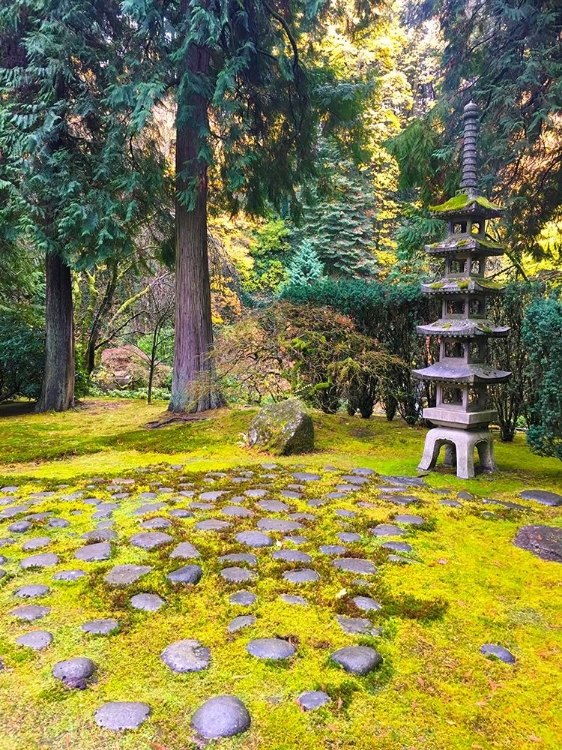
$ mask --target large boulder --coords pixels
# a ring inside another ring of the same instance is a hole
[[[312,419],[302,402],[296,398],[272,404],[261,409],[252,422],[248,434],[248,445],[264,449],[276,455],[284,455],[311,452],[314,448],[314,427]]]

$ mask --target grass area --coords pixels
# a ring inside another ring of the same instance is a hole
[[[202,553],[203,578],[197,586],[177,591],[164,576],[180,564],[169,559],[169,547],[147,553],[126,542],[139,528],[138,495],[160,483],[177,491],[181,482],[193,482],[194,491],[227,488],[234,494],[231,476],[248,466],[256,473],[247,486],[268,486],[268,496],[278,498],[297,462],[309,468],[368,466],[383,474],[415,474],[425,432],[400,423],[316,414],[317,452],[276,461],[281,468],[272,479],[261,467],[266,456],[243,448],[243,437],[254,410],[223,410],[205,420],[148,431],[143,425],[161,416],[164,406],[98,400],[67,414],[35,415],[8,408],[0,415],[0,459],[3,484],[19,485],[18,502],[43,489],[57,492],[34,506],[34,512],[49,511],[72,522],[66,529],[52,529],[42,522],[0,550],[7,559],[0,585],[0,654],[6,667],[0,674],[0,750],[184,750],[198,747],[188,724],[193,711],[213,694],[232,693],[243,699],[253,718],[250,732],[209,746],[235,750],[371,750],[466,750],[558,748],[562,745],[559,678],[562,665],[561,566],[541,560],[511,544],[518,527],[529,522],[562,526],[561,510],[528,503],[522,512],[467,500],[461,509],[445,507],[431,488],[468,489],[474,496],[518,501],[519,490],[531,487],[561,491],[561,463],[531,455],[520,436],[513,445],[497,444],[498,474],[464,481],[445,473],[430,474],[416,510],[427,522],[400,539],[413,545],[410,565],[393,564],[369,528],[401,511],[378,492],[379,480],[344,498],[315,509],[316,521],[304,521],[309,542],[300,548],[311,555],[320,582],[293,588],[280,577],[292,565],[273,562],[269,550],[258,551],[258,581],[248,587],[257,592],[256,625],[229,636],[225,627],[233,616],[248,613],[229,604],[228,595],[238,588],[222,580],[217,556],[241,551],[233,532],[254,527],[258,517],[230,519],[236,529],[206,534],[193,529],[195,522],[220,515],[215,511],[199,511],[194,518],[172,519],[173,542],[192,541]],[[95,526],[81,498],[63,499],[76,490],[85,490],[108,502],[110,479],[132,477],[131,496],[120,502],[113,519],[119,536],[110,561],[84,565],[73,558],[82,534]],[[355,585],[356,576],[336,571],[318,549],[343,529],[360,532],[361,541],[348,545],[351,556],[372,559],[380,569],[369,587]],[[107,700],[140,700],[151,704],[152,716],[138,731],[117,735],[98,729],[92,718],[96,709]],[[84,567],[90,575],[73,583],[52,580],[50,569],[24,572],[19,567],[24,539],[47,535],[61,562],[57,570]],[[179,675],[171,672],[158,658],[164,647],[181,638],[195,638],[212,650],[211,666],[202,673]],[[383,667],[366,677],[352,677],[329,663],[329,654],[337,648],[358,643],[374,646],[384,657]],[[50,676],[54,662],[74,656],[89,656],[99,665],[95,681],[85,690],[65,690]],[[52,589],[47,597],[29,602],[51,606],[48,616],[26,626],[7,615],[19,602],[12,594],[20,585],[46,582]],[[297,656],[285,664],[260,662],[245,652],[248,639],[273,635],[288,638],[297,645]],[[119,563],[151,564],[154,571],[127,590],[111,590],[102,580],[108,569]],[[368,617],[383,630],[382,638],[346,635],[335,622],[335,614]],[[338,483],[339,472],[323,472],[323,480],[308,484],[303,498],[289,501],[294,511],[311,512],[306,499],[322,496]],[[17,635],[42,628],[54,633],[53,645],[39,653],[15,645]],[[86,620],[110,616],[120,620],[120,633],[106,637],[87,636],[79,627]],[[325,689],[333,700],[325,709],[302,713],[295,699],[304,690]],[[138,592],[158,593],[168,603],[154,614],[135,611],[128,600]],[[486,642],[502,644],[518,657],[514,666],[485,659],[478,650]],[[365,615],[350,600],[359,593],[380,600],[382,610]],[[277,598],[282,591],[307,597],[309,607],[288,606]],[[226,470],[230,475],[209,484],[204,477],[208,470]],[[162,496],[174,507],[187,507],[189,499],[168,500],[178,494]],[[355,518],[338,518],[335,508],[357,511]],[[0,522],[0,537],[8,537],[7,522]]]

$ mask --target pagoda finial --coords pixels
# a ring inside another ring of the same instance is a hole
[[[479,118],[477,105],[471,100],[464,108],[464,135],[463,158],[463,172],[461,186],[462,191],[473,197],[478,194],[478,189],[476,168],[477,164],[477,153],[476,149]]]

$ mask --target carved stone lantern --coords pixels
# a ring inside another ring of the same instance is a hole
[[[445,262],[445,276],[434,283],[422,284],[422,291],[441,300],[441,318],[435,322],[417,327],[418,334],[437,337],[439,341],[439,360],[434,365],[412,372],[415,378],[436,383],[436,406],[424,409],[423,416],[436,426],[427,433],[420,470],[434,469],[441,447],[445,446],[445,465],[456,466],[457,475],[462,478],[474,477],[474,449],[478,451],[482,469],[489,472],[495,469],[492,437],[488,424],[497,418],[497,413],[489,404],[487,386],[508,380],[512,373],[495,369],[487,363],[489,338],[508,336],[509,328],[496,325],[487,319],[488,299],[494,295],[502,295],[504,287],[486,278],[488,258],[504,254],[502,246],[489,239],[486,232],[487,222],[502,215],[502,209],[478,194],[476,168],[476,141],[478,125],[478,108],[472,101],[464,109],[463,177],[460,190],[455,197],[441,205],[432,207],[432,213],[448,222],[447,236],[444,240],[425,247],[428,254]]]

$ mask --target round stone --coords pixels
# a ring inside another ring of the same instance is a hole
[[[441,501],[440,502],[441,505],[456,508],[461,508],[464,506],[459,501],[455,500],[447,499],[445,499]]]
[[[312,558],[307,554],[298,550],[288,550],[282,549],[272,553],[272,559],[279,560],[290,563],[303,563],[307,564],[312,562]]]
[[[391,524],[379,524],[370,530],[371,533],[376,536],[400,536],[405,534],[406,532],[402,529],[395,525]]]
[[[305,544],[309,541],[306,537],[299,535],[292,535],[290,536],[286,536],[284,537],[284,541],[297,545]]]
[[[231,527],[230,523],[225,521],[213,519],[210,519],[199,522],[195,525],[195,529],[199,531],[222,531],[227,529]]]
[[[359,467],[351,470],[351,473],[358,476],[363,476],[367,477],[371,476],[376,475],[376,472],[372,469],[363,467]]]
[[[307,600],[301,596],[286,594],[281,594],[280,597],[281,600],[291,605],[303,606],[307,606],[308,604]]]
[[[214,505],[210,503],[197,502],[194,502],[190,503],[189,507],[194,510],[214,510]]]
[[[19,619],[27,621],[33,621],[42,618],[50,612],[50,608],[48,607],[36,605],[25,605],[15,609],[10,612],[11,615]]]
[[[255,616],[251,615],[242,615],[236,617],[231,621],[227,627],[228,633],[233,633],[239,630],[252,625],[255,624],[256,620]]]
[[[190,564],[182,567],[171,572],[165,577],[173,583],[188,584],[197,584],[200,580],[202,576],[202,570],[200,566],[196,564]]]
[[[298,499],[302,498],[302,493],[300,492],[295,491],[291,490],[283,490],[280,494],[284,497],[288,499]]]
[[[178,509],[173,509],[169,511],[169,515],[174,517],[181,518],[189,518],[195,516],[192,512],[186,509],[182,508],[176,508]]]
[[[96,724],[103,728],[118,731],[122,731],[128,729],[136,729],[144,722],[150,713],[150,708],[147,704],[135,702],[108,702],[100,707],[97,711],[94,717]]]
[[[251,655],[261,659],[276,660],[280,660],[289,658],[295,654],[296,650],[289,642],[278,638],[260,638],[249,642],[246,649]]]
[[[339,665],[347,672],[361,675],[365,675],[382,663],[382,657],[375,649],[365,646],[350,646],[342,648],[331,654],[330,658]]]
[[[321,476],[317,474],[308,472],[297,472],[292,475],[294,479],[300,482],[316,481],[321,479]]]
[[[161,532],[139,532],[139,533],[132,535],[129,540],[132,545],[149,550],[157,548],[167,544],[173,541],[173,538],[168,534]]]
[[[178,641],[168,646],[161,654],[161,659],[172,671],[180,673],[197,672],[204,670],[209,666],[210,660],[210,650],[202,645],[196,640],[187,639]]]
[[[317,572],[312,569],[305,569],[286,571],[283,574],[283,579],[292,583],[298,584],[312,582],[319,580],[320,577]]]
[[[219,563],[223,564],[228,562],[237,563],[245,563],[251,566],[257,566],[257,558],[254,554],[250,553],[232,553],[219,557]]]
[[[308,499],[307,503],[310,507],[317,508],[327,504],[327,500],[323,499],[315,498],[313,498],[309,500]]]
[[[381,633],[381,629],[373,626],[369,619],[361,618],[347,617],[343,615],[337,615],[336,619],[339,624],[346,633],[354,635],[364,635],[379,636]]]
[[[276,519],[265,518],[258,521],[257,525],[260,530],[265,531],[283,532],[285,533],[295,531],[303,528],[301,524],[295,521],[280,520]]]
[[[245,731],[250,727],[251,719],[248,711],[242,702],[234,696],[222,695],[210,699],[199,708],[192,717],[191,724],[198,734],[207,739],[235,736]]]
[[[108,618],[106,619],[99,619],[87,622],[81,625],[81,629],[85,632],[96,635],[107,635],[117,630],[119,626],[117,619]]]
[[[333,566],[344,571],[362,575],[368,575],[375,574],[377,570],[376,566],[369,560],[357,558],[340,558],[333,561]]]
[[[39,584],[33,585],[26,585],[21,587],[16,591],[14,593],[15,596],[19,598],[31,598],[40,597],[48,594],[50,590],[48,586]]]
[[[543,525],[532,525],[522,527],[519,529],[514,541],[515,546],[527,551],[531,552],[538,557],[544,560],[556,562],[562,562],[562,528]]]
[[[344,546],[338,545],[323,545],[318,549],[322,554],[331,555],[338,555],[345,554],[347,550]]]
[[[542,490],[532,489],[530,490],[525,490],[519,494],[524,499],[531,500],[547,506],[555,507],[562,505],[562,495],[554,492]]]
[[[84,657],[77,657],[59,662],[53,667],[52,673],[55,678],[60,680],[70,687],[84,687],[86,680],[93,675],[96,668],[95,664],[91,659]]]
[[[66,519],[55,517],[48,520],[48,526],[52,528],[65,528],[69,526],[70,522]]]
[[[356,513],[353,511],[345,509],[337,509],[335,512],[336,515],[340,517],[355,517]]]
[[[247,497],[254,498],[258,498],[265,497],[268,491],[262,488],[256,488],[254,489],[249,489],[244,492],[244,493]]]
[[[71,570],[67,570],[58,572],[53,575],[53,580],[73,581],[85,576],[87,575],[84,571],[76,569]]]
[[[382,544],[383,548],[391,550],[395,552],[412,552],[412,547],[408,543],[402,542],[389,541]]]
[[[337,534],[339,540],[345,543],[350,543],[357,542],[361,540],[361,535],[357,533],[353,532],[341,532]]]
[[[505,648],[496,644],[486,644],[481,647],[480,652],[485,656],[500,660],[508,664],[514,664],[516,660],[515,656]]]
[[[172,525],[170,520],[165,518],[159,517],[149,519],[141,522],[141,527],[147,529],[159,529],[168,528]]]
[[[108,572],[104,579],[108,584],[118,586],[125,586],[130,585],[135,582],[141,577],[152,571],[152,566],[145,566],[130,564],[123,564],[121,565],[117,565]]]
[[[256,574],[253,572],[241,567],[234,566],[232,567],[228,567],[222,570],[220,574],[222,578],[229,582],[238,583],[249,581],[256,578]]]
[[[32,523],[28,521],[23,520],[11,524],[8,528],[8,532],[9,531],[13,533],[23,533],[32,527]]]
[[[81,548],[76,551],[74,556],[78,559],[87,562],[104,561],[109,559],[111,555],[111,544],[108,542],[99,542],[101,543],[91,544]]]
[[[221,513],[229,517],[241,517],[241,518],[254,516],[253,512],[247,508],[239,506],[233,505],[235,506],[227,506],[221,509]]]
[[[36,537],[38,538],[31,539],[25,542],[21,548],[25,551],[30,551],[42,548],[50,544],[51,540],[49,537]]]
[[[286,512],[290,510],[289,506],[281,501],[275,500],[262,500],[255,505],[262,510],[268,512]]]
[[[170,558],[193,559],[200,557],[200,553],[194,545],[189,542],[181,542],[170,554]]]
[[[394,516],[394,520],[398,523],[412,525],[420,525],[425,522],[423,518],[419,516],[415,515],[407,514],[398,514]]]
[[[28,647],[34,650],[40,650],[49,646],[53,639],[52,634],[47,631],[32,631],[21,636],[16,639],[16,643],[22,646]]]
[[[108,542],[118,537],[117,533],[113,530],[109,528],[105,528],[101,527],[89,532],[84,533],[81,537],[91,543],[95,543]]]
[[[229,597],[229,602],[233,604],[245,606],[249,606],[255,603],[257,599],[256,595],[254,593],[247,591],[240,591],[233,594]]]
[[[382,605],[377,601],[369,597],[357,596],[352,599],[355,606],[364,611],[377,611],[381,609]]]
[[[321,691],[309,691],[301,694],[297,700],[300,706],[306,711],[315,710],[330,702],[330,697],[325,693]]]
[[[166,603],[158,595],[142,593],[132,597],[130,601],[131,605],[136,609],[147,611],[156,611]]]
[[[136,509],[133,513],[134,516],[142,516],[159,510],[166,507],[166,504],[162,502],[158,502],[156,503],[146,504]]]
[[[244,531],[236,534],[236,540],[241,543],[253,548],[258,548],[271,546],[274,544],[270,536],[258,531]]]

